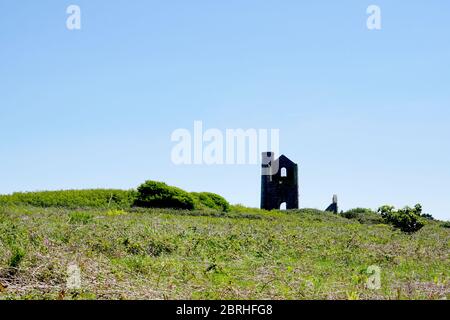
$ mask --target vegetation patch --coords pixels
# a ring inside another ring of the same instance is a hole
[[[38,207],[56,207],[76,209],[79,208],[129,208],[135,200],[136,192],[132,190],[128,191],[124,190],[108,189],[89,189],[87,190],[72,190],[50,191],[34,192],[14,193],[10,195],[0,195],[0,204],[5,204],[28,205]]]
[[[346,217],[344,218],[356,220],[361,223],[364,224],[378,224],[383,223],[385,222],[382,216],[378,213],[373,211],[373,210],[365,208],[355,208],[341,213],[341,216]]]
[[[446,228],[450,228],[450,221],[445,221],[447,222],[442,222],[441,225],[441,227]]]
[[[170,186],[162,182],[152,181],[149,180],[139,186],[137,190],[138,194],[137,198],[133,204],[140,207],[155,208],[168,208],[192,210],[195,208],[195,198],[187,192],[179,188]]]
[[[91,213],[79,211],[77,211],[69,214],[69,223],[72,224],[86,224],[90,223],[93,219],[94,216]]]
[[[228,212],[230,209],[230,205],[226,199],[219,195],[214,193],[206,192],[197,193],[195,192],[189,193],[194,197],[195,201],[195,207],[198,209],[212,209],[218,211]]]
[[[302,299],[450,299],[449,257],[450,247],[450,223],[438,221],[423,213],[420,205],[397,210],[389,206],[381,207],[378,212],[359,208],[336,214],[315,209],[277,210],[268,211],[237,205],[231,205],[221,196],[211,193],[192,193],[154,181],[147,181],[135,191],[111,190],[91,190],[21,193],[0,197],[0,299]],[[71,291],[66,289],[67,267],[74,263],[81,269],[82,290]],[[381,288],[374,290],[367,287],[370,266],[378,266],[382,274]]]
[[[402,209],[397,210],[392,206],[385,205],[387,206],[380,207],[378,211],[386,222],[403,231],[404,232],[411,233],[415,232],[419,230],[425,225],[425,221],[422,216],[422,206],[418,203],[414,208],[406,207]]]
[[[232,206],[229,212],[143,208],[126,210],[127,214],[111,214],[111,209],[72,209],[0,205],[0,292],[0,299],[280,299],[450,299],[450,269],[449,258],[450,229],[441,227],[442,222],[430,221],[413,235],[382,225],[366,224],[334,214],[312,209],[286,211],[269,211]],[[77,291],[66,290],[67,267],[75,263],[80,268],[82,289]],[[375,265],[381,269],[381,288],[374,290],[367,287],[370,274],[367,269]]]

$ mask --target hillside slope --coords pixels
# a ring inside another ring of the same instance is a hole
[[[81,210],[5,205],[0,207],[0,299],[190,299],[419,299],[435,299],[450,298],[450,271],[449,254],[450,230],[431,222],[416,234],[408,235],[384,225],[366,225],[331,214],[312,210],[270,213],[259,211],[221,213],[217,212],[164,210],[160,209],[130,209],[126,211],[102,209]],[[81,269],[81,290],[71,290],[66,287],[68,265],[76,264]],[[377,290],[367,288],[367,268],[373,264],[381,268],[381,288]]]

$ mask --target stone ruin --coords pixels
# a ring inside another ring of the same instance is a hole
[[[283,155],[276,159],[275,160],[273,152],[263,152],[262,155],[261,191],[261,208],[268,210],[279,209],[284,203],[286,209],[299,209],[298,190],[298,165]]]
[[[277,160],[273,152],[262,152],[261,189],[261,201],[260,205],[261,209],[270,210],[287,209],[299,209],[298,165],[282,154]],[[332,204],[329,205],[325,211],[336,213],[338,213],[338,204],[337,195],[334,195],[332,199]]]
[[[332,202],[327,208],[325,211],[329,212],[338,213],[338,202],[337,195],[333,195]]]

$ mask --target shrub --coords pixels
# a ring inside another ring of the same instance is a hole
[[[418,203],[414,208],[406,207],[402,209],[397,210],[392,206],[385,205],[379,208],[378,211],[386,222],[393,225],[394,227],[398,228],[404,232],[411,233],[415,232],[419,230],[424,226],[424,222],[421,217],[422,211],[422,206]]]
[[[441,223],[441,225],[440,226],[444,228],[450,228],[450,221],[448,221]]]
[[[137,198],[133,204],[139,207],[156,208],[170,208],[191,210],[195,208],[195,200],[189,193],[179,188],[173,187],[161,182],[151,181],[149,180],[139,186]]]
[[[195,205],[197,209],[203,209],[208,208],[220,211],[228,212],[230,209],[230,205],[226,199],[219,195],[212,193],[207,192],[195,193],[194,192],[190,194],[194,197],[195,201]]]
[[[431,214],[425,213],[421,215],[422,218],[433,221],[434,220],[435,220],[433,216]]]
[[[355,208],[341,213],[342,216],[348,219],[358,220],[357,221],[363,224],[379,224],[384,222],[384,221],[381,215],[377,213],[370,209],[364,208]]]

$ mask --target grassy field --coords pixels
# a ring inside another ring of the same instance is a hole
[[[227,213],[212,211],[187,211],[164,209],[101,209],[45,208],[4,203],[0,207],[0,299],[439,299],[450,298],[450,265],[449,256],[450,230],[432,221],[415,234],[405,234],[385,224],[365,224],[333,214],[312,210],[300,210],[289,212],[270,212],[234,207]],[[67,267],[75,263],[81,270],[81,290],[71,290],[66,287]],[[367,288],[367,268],[373,265],[381,267],[381,288],[376,290]]]

